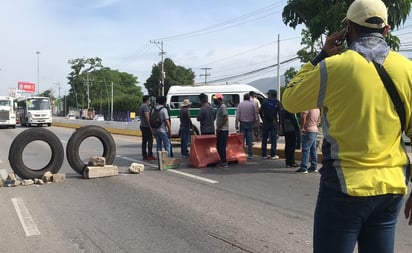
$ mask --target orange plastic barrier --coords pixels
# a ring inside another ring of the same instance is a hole
[[[192,137],[192,141],[190,146],[190,150],[189,165],[194,167],[199,168],[205,167],[211,164],[216,164],[220,162],[220,157],[217,151],[216,144],[216,135],[196,135]],[[228,138],[226,153],[228,162],[235,162],[242,163],[246,162],[247,158],[246,154],[243,147],[243,134],[230,134]]]

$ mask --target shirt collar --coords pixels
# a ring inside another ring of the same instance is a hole
[[[363,36],[359,38],[350,45],[350,49],[355,51],[362,55],[365,59],[369,61],[373,61],[381,65],[382,65],[386,58],[388,54],[390,49],[385,40],[382,34],[378,33],[372,33]]]

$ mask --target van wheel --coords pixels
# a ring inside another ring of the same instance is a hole
[[[82,175],[84,171],[87,166],[87,164],[82,161],[79,154],[80,146],[84,140],[90,137],[95,137],[100,140],[103,146],[103,152],[102,156],[106,159],[106,164],[112,165],[114,161],[116,154],[116,146],[113,138],[109,132],[105,129],[99,126],[95,125],[87,125],[77,129],[72,135],[69,140],[66,147],[66,156],[69,163],[73,170]]]
[[[59,139],[54,133],[49,130],[41,128],[32,128],[24,131],[17,135],[13,141],[10,147],[9,152],[9,163],[13,170],[20,178],[24,179],[28,179],[41,178],[45,172],[49,171],[53,174],[57,173],[60,169],[63,162],[64,156],[64,151],[62,143]],[[37,140],[46,142],[49,146],[51,151],[51,158],[47,165],[43,168],[34,170],[27,166],[24,162],[22,157],[26,146],[30,143]]]

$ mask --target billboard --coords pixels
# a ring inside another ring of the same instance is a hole
[[[33,83],[22,81],[18,81],[18,90],[25,92],[29,92],[34,93],[35,91],[35,83]]]

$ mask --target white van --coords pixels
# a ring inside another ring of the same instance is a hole
[[[258,97],[261,102],[267,97],[262,92],[252,86],[244,84],[232,84],[216,85],[210,84],[212,85],[199,85],[177,86],[171,86],[168,92],[166,103],[170,111],[172,134],[175,137],[179,135],[180,120],[179,119],[180,108],[185,98],[191,101],[190,114],[193,125],[193,134],[200,134],[200,124],[197,120],[197,116],[200,110],[201,105],[199,96],[202,92],[208,96],[208,100],[211,105],[215,106],[212,98],[216,93],[220,93],[224,95],[223,103],[227,106],[229,117],[229,132],[236,132],[235,125],[236,110],[239,103],[243,101],[243,95],[252,91],[258,94]]]

